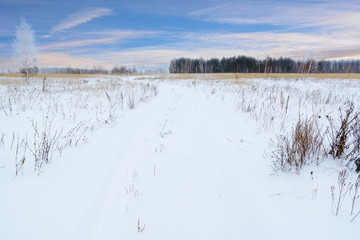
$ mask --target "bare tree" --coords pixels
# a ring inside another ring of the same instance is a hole
[[[21,19],[21,22],[20,26],[17,26],[16,37],[14,41],[15,57],[19,60],[21,72],[26,72],[26,81],[28,81],[28,76],[30,71],[37,68],[37,63],[38,61],[34,35],[33,31],[30,26],[25,19]]]

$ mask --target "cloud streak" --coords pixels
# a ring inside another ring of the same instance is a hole
[[[63,31],[74,27],[79,25],[90,21],[96,18],[102,17],[103,16],[107,16],[112,14],[112,10],[107,8],[88,8],[83,10],[82,10],[70,15],[59,23],[59,24],[53,27],[49,35],[45,35],[44,37],[48,37],[55,33],[56,32]]]
[[[39,62],[41,66],[54,66],[65,67],[69,66],[78,67],[85,67],[90,68],[99,65],[110,69],[115,65],[125,65],[130,66],[134,65],[138,67],[161,68],[167,68],[171,59],[182,57],[197,58],[201,57],[207,59],[214,57],[230,57],[243,54],[257,57],[258,58],[264,58],[264,51],[256,49],[248,50],[243,50],[235,48],[231,48],[223,49],[219,48],[215,49],[206,47],[193,49],[183,48],[160,48],[148,47],[146,48],[137,48],[118,51],[104,51],[102,55],[94,54],[87,54],[78,56],[74,55],[70,52],[51,52],[41,53],[39,57]],[[320,50],[313,49],[312,56],[320,59],[336,57],[338,59],[342,59],[360,57],[360,48],[350,48],[346,49]],[[283,56],[288,56],[303,59],[304,55],[299,51],[289,52],[284,49]],[[274,56],[274,53],[269,56]]]
[[[67,41],[48,44],[40,46],[39,49],[42,51],[50,51],[66,49],[83,47],[87,46],[91,46],[102,45],[112,43],[119,43],[131,39],[135,39],[149,37],[151,36],[162,33],[158,31],[131,31],[111,30],[107,30],[109,31],[94,33],[94,35],[101,35],[102,37],[86,39],[79,40],[73,41]]]
[[[267,24],[275,26],[284,26],[296,28],[319,27],[323,29],[344,29],[353,28],[360,29],[360,6],[359,2],[353,1],[330,1],[316,2],[294,2],[266,1],[236,2],[236,1],[197,10],[189,13],[190,16],[195,17],[209,21],[227,24]]]
[[[258,58],[265,58],[267,55],[275,57],[285,56],[300,59],[306,57],[311,57],[319,59],[326,59],[331,57],[330,54],[318,54],[321,52],[331,53],[332,51],[343,54],[346,53],[351,54],[351,51],[341,51],[344,49],[356,49],[360,47],[359,39],[360,33],[356,31],[351,32],[347,31],[339,31],[335,34],[330,32],[328,33],[310,33],[288,32],[265,31],[263,32],[237,33],[210,33],[206,34],[200,33],[191,33],[183,34],[184,39],[179,46],[184,49],[191,49],[195,50],[199,48],[207,48],[226,52],[230,49],[234,50],[233,55],[239,54],[251,55]]]

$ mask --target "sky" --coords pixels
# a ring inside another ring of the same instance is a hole
[[[241,55],[252,56],[263,60],[266,56],[277,57],[291,57],[295,59],[360,59],[360,1],[325,0],[311,1],[305,0],[275,1],[255,0],[251,1],[187,0],[107,0],[64,0],[60,1],[46,0],[0,0],[0,69],[10,68],[14,66],[13,44],[17,27],[23,17],[29,23],[35,35],[40,67],[89,67],[98,66],[110,69],[115,65],[135,66],[139,68],[168,68],[171,59],[181,57],[199,58],[226,57]]]

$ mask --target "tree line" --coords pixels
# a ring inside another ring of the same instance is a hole
[[[66,67],[48,67],[40,68],[34,67],[28,70],[30,74],[31,73],[38,74],[36,73],[49,74],[134,74],[141,73],[136,68],[135,66],[130,67],[124,66],[115,66],[110,70],[103,68],[105,67],[99,66],[95,66],[91,68]],[[21,73],[24,73],[24,70],[22,68]]]
[[[94,66],[91,68],[81,68],[75,67],[55,68],[42,68],[40,72],[42,73],[63,74],[134,74],[138,73],[138,72],[135,66],[131,67],[121,66],[115,66],[110,70],[103,68],[105,67],[99,66]]]
[[[247,56],[233,56],[235,57],[221,58],[213,58],[206,60],[199,58],[192,59],[190,58],[176,58],[170,61],[169,73],[360,73],[360,60],[322,60],[318,61],[313,59],[301,60],[294,60],[290,58],[286,58],[282,57],[278,58],[274,58],[268,57],[262,60]]]
[[[44,74],[97,74],[101,75],[108,74],[162,74],[166,73],[166,70],[162,69],[142,69],[138,70],[135,66],[115,66],[110,70],[105,68],[101,66],[94,66],[91,68],[65,67],[42,67],[44,68],[33,67],[28,69],[28,72],[32,74],[39,74],[37,73]],[[22,73],[26,73],[24,69],[20,69],[21,74]]]

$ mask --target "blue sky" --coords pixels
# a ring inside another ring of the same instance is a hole
[[[22,17],[30,24],[35,33],[39,57],[39,66],[69,66],[84,67],[101,66],[109,68],[115,65],[123,65],[153,68],[167,68],[170,60],[176,57],[201,57],[205,58],[241,55],[249,55],[259,58],[284,56],[300,59],[314,58],[319,59],[333,59],[360,58],[360,1],[323,0],[313,1],[302,0],[292,1],[273,1],[255,0],[251,1],[187,0],[178,1],[152,0],[121,0],[117,1],[71,0],[56,1],[44,0],[0,0],[0,65],[3,69],[11,66],[12,46],[16,29]]]

